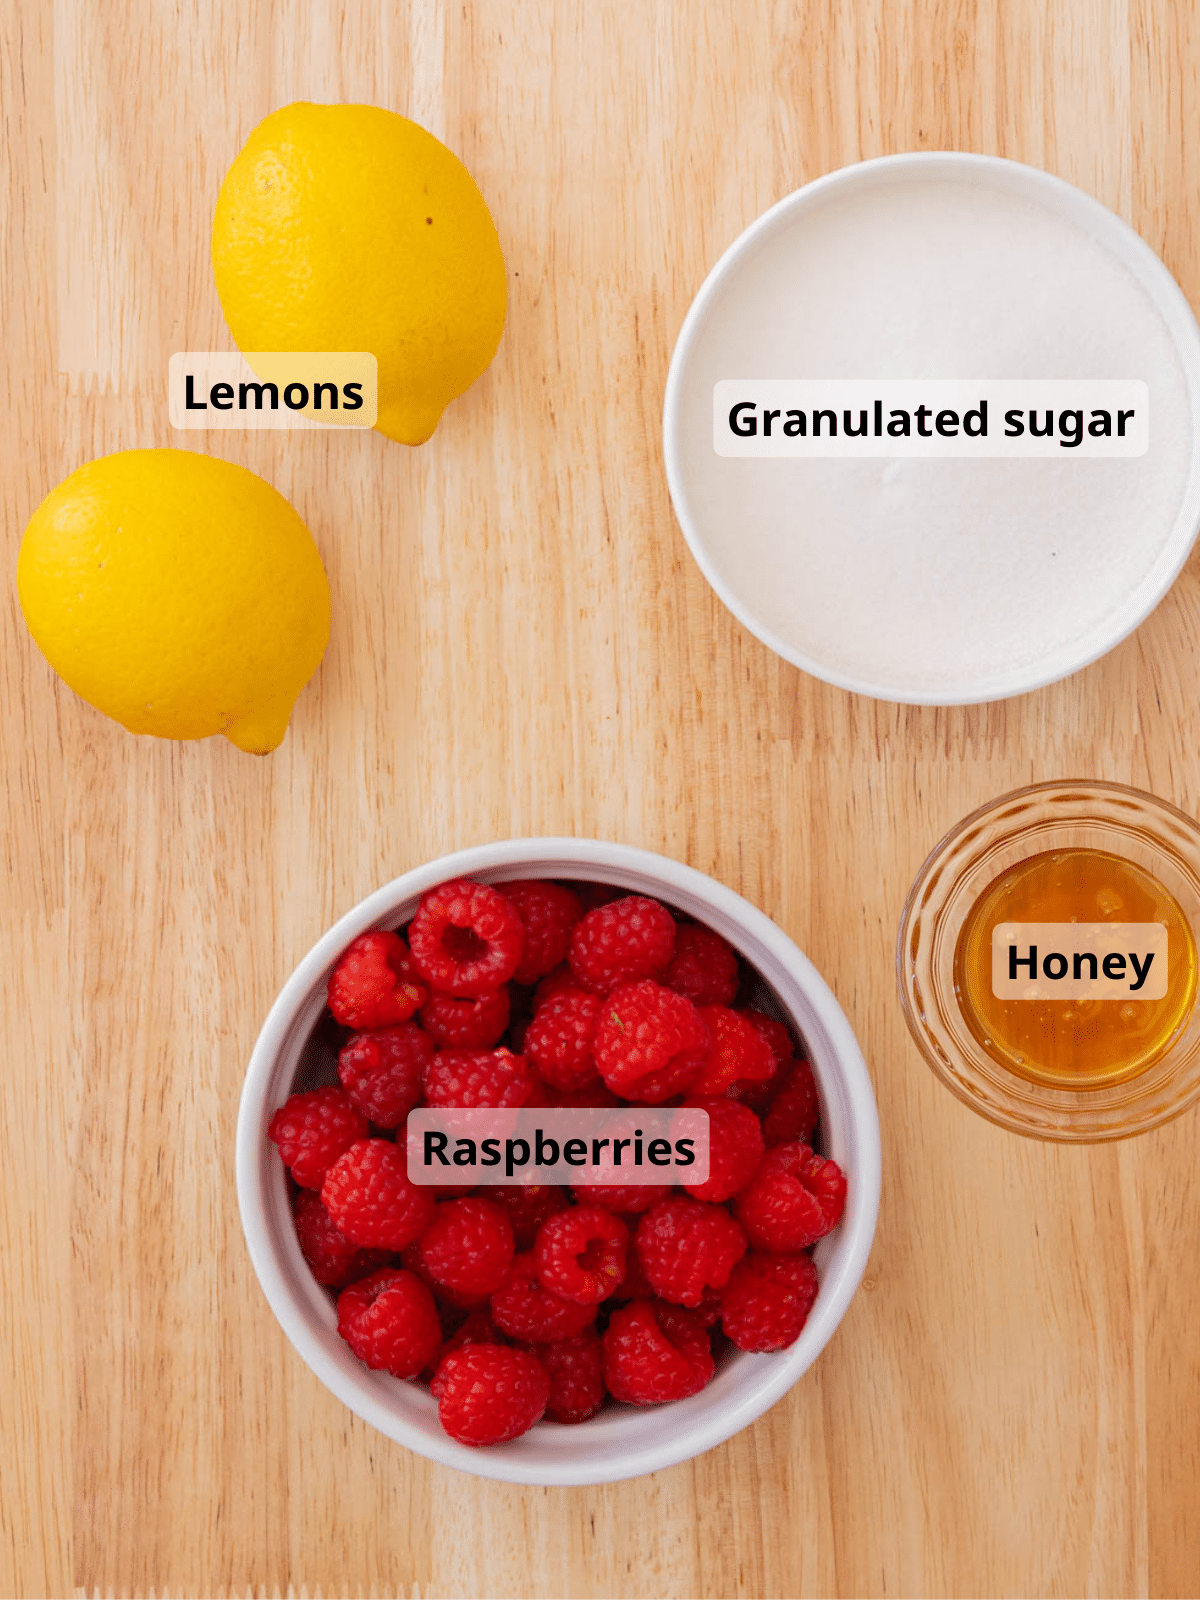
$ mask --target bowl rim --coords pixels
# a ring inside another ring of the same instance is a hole
[[[777,1401],[815,1360],[843,1318],[865,1271],[877,1223],[881,1182],[880,1132],[873,1088],[857,1039],[831,990],[797,945],[761,911],[713,877],[656,853],[614,842],[560,836],[497,841],[449,853],[406,872],[364,897],[322,934],[292,971],[272,1005],[253,1048],[242,1089],[237,1126],[235,1162],[239,1209],[246,1243],[258,1281],[286,1337],[316,1377],[351,1410],[387,1436],[428,1459],[486,1478],[537,1485],[580,1485],[618,1481],[686,1461],[734,1435]],[[691,1419],[691,1427],[664,1428],[654,1444],[597,1465],[571,1458],[551,1467],[524,1459],[510,1447],[470,1448],[444,1436],[430,1437],[380,1402],[364,1368],[361,1382],[333,1363],[278,1258],[268,1220],[267,1163],[263,1159],[267,1097],[278,1057],[315,986],[351,938],[386,921],[397,905],[450,878],[518,866],[545,869],[565,863],[586,869],[597,880],[622,869],[654,876],[665,893],[692,897],[732,917],[792,970],[828,1039],[841,1077],[856,1147],[851,1199],[840,1226],[835,1268],[825,1275],[818,1300],[799,1342],[784,1352],[740,1359],[758,1362],[761,1379],[714,1417]]]
[[[833,191],[865,183],[902,180],[906,175],[969,172],[1018,188],[1022,186],[1053,211],[1084,228],[1134,276],[1165,323],[1183,372],[1193,419],[1200,417],[1200,326],[1180,285],[1151,245],[1118,214],[1081,187],[1040,168],[1005,158],[968,151],[905,151],[845,165],[813,179],[771,205],[733,240],[706,276],[687,311],[672,352],[663,399],[662,442],[668,490],[676,518],[695,561],[719,599],[751,634],[784,660],[833,686],[889,703],[942,706],[986,703],[1028,693],[1076,673],[1110,652],[1147,620],[1177,579],[1200,532],[1200,444],[1195,440],[1176,519],[1156,561],[1101,627],[1018,670],[1002,672],[960,688],[933,688],[921,683],[880,682],[840,670],[789,644],[758,618],[726,582],[705,545],[691,507],[682,460],[680,414],[685,371],[712,300],[746,255],[769,233]]]

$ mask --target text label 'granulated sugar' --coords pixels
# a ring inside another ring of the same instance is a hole
[[[1058,459],[1143,456],[1149,447],[1149,389],[1141,380],[893,380],[723,379],[714,384],[713,439],[715,454],[729,458],[852,458],[889,457],[950,458],[1050,457]]]

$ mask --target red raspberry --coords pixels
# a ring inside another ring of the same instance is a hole
[[[763,1013],[752,1010],[744,1010],[740,1014],[764,1037],[771,1048],[776,1065],[771,1076],[763,1080],[743,1080],[734,1082],[725,1092],[729,1097],[740,1101],[761,1114],[778,1093],[793,1062],[793,1042],[785,1026],[774,1018]]]
[[[730,1005],[736,995],[739,975],[737,956],[732,946],[714,931],[696,924],[683,924],[676,928],[675,953],[658,978],[663,985],[685,996],[698,1006],[715,1004]]]
[[[616,988],[605,1000],[594,1038],[593,1055],[605,1083],[617,1094],[646,1103],[658,1103],[687,1087],[705,1065],[710,1038],[699,1011],[685,998],[649,979]]]
[[[518,910],[494,888],[464,880],[454,880],[424,894],[408,929],[412,955],[420,972],[435,989],[459,996],[478,996],[494,990],[511,979],[521,958],[524,935]]]
[[[488,1200],[472,1196],[437,1203],[433,1219],[417,1241],[416,1250],[424,1269],[435,1282],[461,1297],[484,1298],[498,1288],[507,1275],[514,1258],[513,1230],[506,1209]]]
[[[719,1203],[729,1199],[748,1185],[755,1175],[765,1150],[764,1138],[758,1117],[748,1108],[730,1099],[688,1101],[708,1112],[709,1120],[710,1176],[704,1183],[682,1185],[684,1190],[698,1200]]]
[[[538,1277],[543,1285],[563,1297],[581,1304],[594,1305],[607,1298],[624,1277],[629,1236],[626,1224],[600,1205],[581,1205],[563,1210],[547,1219],[540,1230],[534,1246],[534,1260]]]
[[[815,1079],[809,1061],[801,1059],[794,1064],[763,1120],[764,1136],[769,1147],[797,1141],[809,1143],[819,1120],[819,1103]]]
[[[568,960],[579,984],[603,995],[617,986],[652,976],[661,971],[671,959],[675,947],[676,925],[669,911],[658,902],[640,895],[629,895],[588,912],[572,931]]]
[[[420,1011],[420,1022],[438,1045],[470,1050],[491,1048],[500,1040],[508,1027],[510,1016],[510,997],[507,985],[477,996],[457,996],[441,993],[432,994]]]
[[[385,1264],[388,1258],[385,1252],[362,1249],[352,1243],[341,1233],[314,1191],[301,1188],[296,1195],[294,1218],[297,1238],[301,1251],[317,1282],[327,1287],[340,1288],[372,1273]]]
[[[752,1182],[738,1198],[736,1213],[754,1249],[785,1255],[806,1248],[831,1231],[843,1214],[848,1186],[839,1165],[816,1154],[806,1144],[791,1142],[768,1149]]]
[[[563,1424],[573,1424],[586,1421],[598,1411],[606,1394],[603,1375],[603,1351],[600,1338],[593,1328],[579,1335],[539,1346],[536,1353],[550,1381],[550,1395],[545,1414],[548,1419]]]
[[[428,996],[428,988],[421,980],[408,948],[397,933],[389,931],[372,931],[353,940],[335,966],[328,983],[328,1004],[335,1021],[357,1030],[388,1026],[409,1019]]]
[[[741,1012],[743,1019],[757,1030],[770,1046],[777,1068],[783,1069],[790,1063],[795,1053],[795,1047],[791,1036],[785,1025],[774,1017],[762,1012],[750,1009]]]
[[[409,1242],[400,1253],[400,1265],[415,1274],[431,1291],[442,1315],[444,1327],[480,1304],[480,1297],[469,1293],[461,1294],[436,1280],[429,1270],[421,1253],[421,1238]],[[430,1186],[430,1192],[436,1195],[436,1187]]]
[[[534,1069],[545,1082],[557,1088],[572,1090],[599,1079],[599,1073],[592,1054],[592,1044],[603,1002],[599,997],[581,989],[569,989],[544,1002],[537,1010],[526,1030],[522,1046]]]
[[[577,982],[569,966],[565,963],[556,968],[539,982],[533,994],[532,1007],[534,1014],[550,999],[561,993],[569,991],[574,992],[579,991],[581,987]]]
[[[739,1349],[755,1352],[780,1350],[794,1343],[804,1326],[817,1294],[818,1278],[815,1266],[808,1254],[766,1255],[751,1252],[735,1267],[721,1295],[722,1330]]]
[[[628,1215],[641,1214],[668,1197],[672,1192],[672,1185],[647,1184],[639,1185],[599,1184],[574,1184],[571,1191],[582,1206],[599,1205],[613,1212]]]
[[[713,1376],[714,1367],[709,1333],[699,1318],[672,1308],[673,1315],[663,1315],[667,1309],[644,1299],[614,1310],[603,1338],[604,1379],[615,1399],[634,1404],[656,1404],[685,1398],[701,1390]]]
[[[396,1129],[423,1097],[423,1070],[433,1057],[433,1045],[427,1035],[412,1021],[391,1027],[357,1034],[338,1053],[338,1074],[349,1098],[361,1113],[381,1128]]]
[[[304,1188],[320,1189],[329,1168],[355,1141],[363,1139],[369,1131],[366,1118],[353,1106],[342,1088],[333,1085],[291,1096],[273,1115],[267,1131],[296,1182]]]
[[[438,1401],[440,1422],[448,1435],[462,1443],[479,1447],[507,1442],[528,1431],[544,1415],[550,1392],[550,1381],[538,1358],[529,1351],[496,1344],[478,1343],[455,1350],[441,1361],[430,1388]]]
[[[568,1205],[566,1190],[558,1186],[532,1184],[528,1185],[488,1185],[485,1190],[486,1197],[503,1206],[509,1216],[517,1251],[531,1250],[538,1231],[545,1220]]]
[[[723,1288],[734,1265],[746,1251],[747,1243],[743,1230],[723,1208],[686,1197],[674,1197],[659,1204],[642,1217],[635,1236],[636,1251],[646,1277],[662,1298],[693,1308],[700,1303],[705,1287]]]
[[[491,1296],[492,1315],[496,1326],[511,1337],[538,1343],[549,1342],[579,1334],[595,1321],[596,1307],[572,1301],[546,1288],[537,1278],[533,1251],[517,1255],[506,1281]]]
[[[536,1081],[524,1058],[502,1048],[484,1052],[445,1050],[435,1055],[424,1070],[424,1088],[427,1102],[434,1107],[487,1108],[519,1107],[530,1101]]]
[[[723,1095],[734,1083],[744,1080],[763,1082],[772,1077],[776,1069],[773,1049],[756,1027],[745,1020],[745,1015],[724,1006],[715,1005],[700,1008],[700,1015],[710,1030],[712,1046],[707,1065],[690,1087],[692,1096],[714,1097]]]
[[[423,1232],[432,1218],[435,1204],[431,1189],[414,1184],[408,1176],[405,1150],[384,1139],[365,1139],[350,1146],[328,1170],[320,1197],[341,1233],[360,1246],[398,1251]]]
[[[549,880],[519,880],[497,886],[498,892],[513,904],[519,914],[524,930],[523,954],[513,976],[521,984],[533,984],[557,967],[566,957],[572,930],[583,914],[578,898],[571,890]]]
[[[435,1360],[441,1345],[441,1327],[437,1310],[429,1290],[415,1275],[402,1269],[385,1268],[343,1290],[337,1301],[338,1331],[357,1357],[372,1369],[384,1370],[401,1379],[414,1378]]]

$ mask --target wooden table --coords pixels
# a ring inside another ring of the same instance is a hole
[[[1199,13],[1184,0],[870,0],[384,2],[3,3],[1,251],[5,375],[3,673],[6,1069],[0,1074],[0,1593],[604,1595],[1194,1594],[1200,1591],[1200,1202],[1195,1115],[1121,1147],[1064,1150],[995,1131],[939,1087],[908,1039],[894,989],[893,936],[906,887],[931,844],[969,809],[1015,785],[1066,774],[1135,782],[1193,811],[1200,807],[1200,570],[1194,562],[1137,636],[1073,680],[1008,704],[948,711],[895,708],[840,693],[780,663],[724,612],[689,557],[668,503],[659,448],[660,406],[671,343],[709,264],[752,217],[801,183],[843,163],[896,150],[958,148],[1016,156],[1078,182],[1135,224],[1200,303]],[[239,1228],[231,1163],[244,1062],[275,990],[317,935],[370,888],[444,850],[539,832],[613,837],[669,853],[732,884],[792,933],[829,979],[868,1053],[883,1122],[885,1181],[879,1235],[863,1289],[819,1365],[764,1419],[716,1451],[646,1480],[570,1492],[494,1485],[427,1464],[361,1424],[303,1367],[258,1292]],[[293,98],[376,101],[414,115],[466,159],[494,210],[510,267],[511,315],[497,362],[419,451],[371,435],[171,434],[164,389],[170,352],[228,346],[207,258],[218,180],[255,122]],[[176,442],[249,464],[286,493],[315,530],[335,591],[331,649],[276,755],[251,759],[220,740],[179,746],[129,737],[58,684],[23,630],[10,573],[22,526],[41,496],[82,460],[116,448]]]

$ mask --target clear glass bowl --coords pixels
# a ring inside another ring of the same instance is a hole
[[[1142,1073],[1123,1082],[1088,1089],[1058,1088],[1025,1080],[992,1058],[973,1035],[957,1002],[954,957],[963,925],[978,896],[1003,872],[1025,859],[1059,848],[1089,848],[1114,852],[1147,870],[1175,897],[1200,945],[1200,824],[1174,807],[1144,792],[1113,783],[1057,781],[1014,791],[981,808],[958,824],[934,849],[916,877],[904,907],[897,942],[897,973],[904,1014],[915,1040],[934,1071],[958,1097],[992,1122],[1024,1135],[1066,1142],[1102,1142],[1144,1132],[1183,1112],[1200,1097],[1200,1004],[1165,1054]]]

